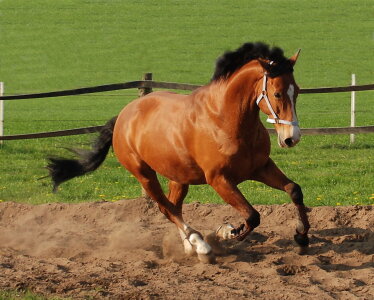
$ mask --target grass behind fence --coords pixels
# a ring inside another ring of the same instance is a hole
[[[226,50],[238,48],[243,42],[261,40],[273,45],[280,45],[289,57],[299,48],[303,48],[295,70],[295,78],[301,87],[350,85],[351,73],[356,73],[358,84],[373,84],[374,63],[372,57],[374,43],[372,13],[374,6],[372,1],[304,1],[280,0],[250,1],[144,1],[132,3],[118,1],[38,0],[6,0],[0,2],[0,81],[4,81],[7,94],[38,92],[136,80],[140,79],[144,72],[153,72],[155,80],[203,84],[208,82],[213,72],[215,59]],[[308,205],[372,204],[374,195],[373,156],[374,134],[357,135],[355,145],[349,146],[349,136],[305,136],[296,148],[287,150],[279,149],[274,138],[272,157],[289,177],[301,184]],[[62,148],[88,143],[92,135],[59,138],[5,142],[0,151],[0,200],[39,203],[62,201],[71,202],[103,199],[108,200],[137,197],[141,189],[130,174],[123,171],[112,154],[100,169],[93,174],[67,182],[58,194],[52,195],[49,182],[37,179],[46,174],[44,157],[49,154],[65,154]],[[113,116],[127,103],[136,97],[137,90],[131,90],[51,99],[9,101],[5,103],[5,134],[15,134],[100,125]],[[298,113],[302,127],[328,127],[350,126],[349,93],[301,95],[298,100]],[[252,203],[284,203],[290,200],[283,193],[254,182],[241,184],[241,189]],[[359,92],[357,96],[357,126],[372,125],[374,109],[373,92]],[[219,202],[218,197],[206,186],[191,187],[188,201]]]

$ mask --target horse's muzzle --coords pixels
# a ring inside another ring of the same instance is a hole
[[[281,148],[288,148],[293,147],[299,142],[301,137],[300,128],[297,126],[295,126],[283,125],[278,128],[277,127],[278,139],[278,143]]]

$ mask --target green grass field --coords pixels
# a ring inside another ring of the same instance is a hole
[[[299,48],[303,49],[295,71],[295,78],[301,87],[337,86],[350,84],[351,73],[357,74],[357,84],[370,84],[374,82],[373,70],[374,30],[374,4],[372,0],[314,1],[269,0],[255,1],[140,1],[136,2],[109,0],[2,0],[0,4],[0,81],[4,81],[6,94],[40,92],[137,80],[146,72],[153,72],[155,80],[203,84],[209,81],[214,69],[215,60],[226,50],[238,48],[245,41],[262,41],[282,47],[289,57]],[[61,148],[87,144],[93,135],[5,142],[0,149],[0,200],[33,203],[115,200],[140,196],[140,188],[135,179],[120,167],[112,153],[98,171],[64,184],[59,194],[52,194],[49,180],[37,180],[46,175],[44,156],[67,153]],[[273,137],[272,157],[288,176],[302,185],[307,205],[374,204],[374,134],[356,135],[356,144],[349,145],[349,136],[305,136],[297,147],[289,150],[279,149]],[[5,101],[5,134],[27,133],[99,125],[118,113],[123,106],[137,96],[136,89],[98,94],[48,99]],[[350,97],[349,93],[301,95],[298,100],[298,113],[302,128],[350,126]],[[239,187],[253,204],[288,203],[289,199],[285,194],[255,182],[246,182]],[[374,101],[373,92],[359,92],[357,96],[357,126],[373,125]],[[221,202],[208,185],[191,187],[187,201]]]
[[[46,297],[37,295],[31,292],[13,291],[0,291],[0,300],[47,300],[60,300],[60,298],[54,297]]]

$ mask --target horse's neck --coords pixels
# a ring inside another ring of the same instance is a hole
[[[209,89],[210,91],[209,104],[210,108],[218,118],[222,129],[236,135],[241,135],[243,130],[247,134],[249,129],[257,130],[258,126],[260,125],[259,116],[259,109],[255,101],[257,97],[255,88],[258,83],[258,76],[248,76],[248,72],[232,77],[236,77],[224,82],[212,83]]]

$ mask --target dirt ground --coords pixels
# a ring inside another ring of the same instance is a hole
[[[220,244],[226,250],[217,259],[217,263],[212,265],[200,263],[196,256],[186,258],[176,229],[158,210],[156,206],[144,199],[136,199],[114,202],[104,202],[77,204],[50,204],[34,206],[8,202],[0,203],[0,290],[27,289],[42,295],[76,299],[321,299],[374,299],[374,206],[333,207],[315,207],[309,214],[312,227],[310,232],[311,246],[307,255],[299,255],[293,237],[296,220],[294,205],[266,206],[256,206],[262,217],[261,225],[244,242],[231,241]],[[186,222],[207,236],[220,225],[227,222],[237,225],[243,221],[231,207],[223,205],[193,203],[184,206],[184,215]]]

